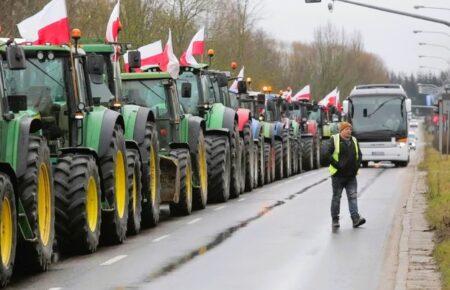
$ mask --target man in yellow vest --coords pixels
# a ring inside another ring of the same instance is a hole
[[[347,122],[341,122],[339,126],[339,134],[333,135],[331,139],[331,143],[328,154],[331,156],[329,170],[331,174],[333,194],[331,206],[332,226],[334,229],[339,227],[340,202],[343,189],[345,188],[348,201],[350,214],[353,222],[353,227],[358,227],[364,224],[367,221],[359,215],[357,201],[357,181],[356,176],[359,169],[362,156],[358,142],[355,137],[352,136],[352,125]]]

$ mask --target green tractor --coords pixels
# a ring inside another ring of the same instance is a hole
[[[25,59],[23,48],[9,41],[0,45],[0,137],[0,243],[0,285],[5,286],[11,277],[16,260],[20,264],[29,269],[45,271],[50,263],[52,258],[54,238],[55,205],[50,156],[50,152],[46,139],[41,135],[42,121],[36,109],[27,107],[28,95],[19,93],[13,93],[10,86],[15,84],[8,81],[9,73],[22,74],[28,65]]]
[[[235,198],[239,196],[245,189],[245,176],[244,171],[246,164],[243,152],[244,152],[244,141],[241,137],[239,131],[238,115],[236,111],[223,105],[220,99],[220,87],[214,75],[207,70],[207,65],[201,65],[182,67],[179,80],[177,81],[178,89],[181,93],[182,97],[180,101],[183,108],[187,113],[204,118],[206,127],[206,135],[208,170],[208,181],[209,189],[208,200],[212,202],[226,202],[230,197]],[[190,98],[184,97],[187,91],[192,92]]]
[[[22,71],[7,71],[5,75],[6,82],[10,84],[7,91],[8,95],[19,96],[27,96],[27,108],[38,112],[41,118],[43,136],[48,140],[53,165],[55,190],[55,226],[58,249],[63,252],[90,253],[97,249],[101,237],[106,243],[122,243],[126,237],[128,218],[129,187],[125,135],[125,126],[123,117],[117,112],[100,105],[99,100],[92,98],[91,77],[103,77],[100,71],[87,60],[85,52],[77,45],[78,38],[74,38],[76,44],[70,47],[46,45],[42,46],[29,45],[23,46],[27,59],[26,69]]]
[[[159,223],[161,197],[160,192],[160,174],[159,145],[155,113],[152,108],[129,103],[123,98],[119,62],[112,60],[115,58],[113,45],[107,44],[83,44],[82,48],[86,53],[90,64],[97,70],[96,74],[90,76],[90,85],[93,99],[97,99],[101,104],[118,112],[123,116],[125,124],[125,137],[127,146],[129,183],[130,188],[128,230],[129,234],[137,234],[141,228],[141,224],[145,227],[155,226]],[[102,74],[102,78],[95,77]]]
[[[207,159],[205,135],[205,123],[203,119],[189,114],[185,114],[180,104],[176,83],[168,73],[156,72],[144,72],[140,73],[121,73],[124,94],[122,99],[123,103],[133,104],[143,107],[149,108],[155,112],[156,124],[159,134],[159,153],[161,160],[161,201],[169,203],[171,214],[176,215],[189,215],[192,209],[204,209],[208,199],[208,182]],[[182,97],[188,99],[192,96],[189,85],[183,85]]]

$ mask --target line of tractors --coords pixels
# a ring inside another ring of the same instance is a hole
[[[220,203],[268,183],[308,170],[319,168],[326,151],[327,139],[336,128],[336,120],[329,120],[329,112],[308,101],[289,103],[276,95],[250,91],[246,81],[238,81],[238,93],[229,93],[230,73],[208,69],[207,65],[182,67],[177,81],[167,73],[156,71],[121,73],[116,46],[107,44],[79,44],[80,34],[74,31],[71,46],[35,45],[17,45],[12,39],[0,42],[0,257],[0,284],[7,285],[14,268],[45,272],[56,253],[64,255],[94,253],[99,245],[123,243],[127,235],[137,235],[142,228],[155,227],[160,219],[160,204],[168,204],[172,216],[190,215],[191,211],[205,208],[208,203]],[[138,51],[129,51],[129,64],[132,71],[141,66]]]

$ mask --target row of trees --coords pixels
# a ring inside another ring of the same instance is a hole
[[[246,75],[253,78],[252,88],[259,91],[263,85],[270,85],[278,91],[289,86],[296,90],[307,84],[311,84],[313,94],[317,100],[336,87],[340,88],[342,97],[346,96],[355,84],[371,82],[385,82],[389,80],[389,75],[385,66],[379,57],[365,51],[362,44],[362,37],[358,34],[349,34],[328,24],[316,30],[314,41],[308,44],[302,42],[284,43],[276,40],[258,27],[259,15],[263,5],[260,1],[240,0],[221,1],[217,0],[121,0],[121,20],[124,28],[120,37],[120,41],[132,43],[136,47],[161,39],[166,41],[168,29],[172,28],[175,53],[180,56],[194,34],[201,26],[206,26],[207,40],[207,48],[214,48],[217,54],[213,59],[213,67],[217,69],[228,70],[231,60],[246,66]],[[84,37],[103,41],[107,21],[116,0],[67,0],[68,10],[71,26],[81,28]],[[41,9],[50,0],[0,0],[0,16],[3,36],[18,36],[16,24]],[[208,61],[207,56],[202,59]]]

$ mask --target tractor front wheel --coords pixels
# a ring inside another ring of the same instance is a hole
[[[129,197],[129,208],[128,229],[128,234],[135,235],[139,233],[141,228],[142,197],[141,193],[142,187],[141,178],[142,180],[142,173],[141,162],[140,158],[139,153],[136,149],[127,149],[128,176],[128,183],[129,187],[128,191]]]
[[[272,182],[272,161],[271,146],[268,142],[264,142],[264,176],[264,184],[268,184]]]
[[[275,140],[274,144],[275,154],[275,180],[281,180],[284,176],[283,172],[284,166],[283,159],[283,145],[282,141],[278,140]]]
[[[313,139],[311,138],[306,138],[308,139],[304,139],[302,149],[303,149],[302,156],[303,169],[307,171],[312,170],[314,167],[314,148]]]
[[[203,131],[200,131],[198,137],[197,152],[193,156],[195,161],[194,164],[194,179],[196,184],[193,188],[193,205],[194,209],[203,209],[206,207],[208,195],[208,176],[207,157],[205,137],[204,136]]]
[[[241,143],[237,124],[235,121],[235,125],[230,140],[231,162],[231,178],[230,197],[235,198],[239,196],[241,191],[241,185],[242,181],[241,170],[242,163],[241,162]]]
[[[6,286],[10,279],[12,274],[15,259],[17,239],[17,221],[16,206],[13,186],[8,176],[0,172],[0,250],[0,255],[1,259],[0,268],[0,286],[2,287]]]
[[[254,153],[254,141],[252,135],[251,128],[250,124],[246,124],[243,130],[244,146],[245,153],[244,151],[246,165],[245,176],[245,191],[249,192],[253,189],[254,185],[254,178],[256,169],[254,160],[256,157]]]
[[[212,135],[206,137],[207,150],[208,182],[209,189],[208,198],[208,202],[225,202],[229,199],[230,193],[231,165],[231,155],[228,136],[222,136]]]
[[[170,152],[171,157],[178,160],[178,166],[180,181],[180,186],[179,199],[177,203],[173,202],[170,203],[170,211],[171,215],[176,216],[183,216],[190,215],[192,208],[192,177],[193,173],[190,155],[189,150],[185,149],[175,149]]]

